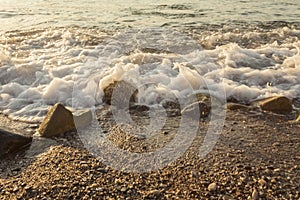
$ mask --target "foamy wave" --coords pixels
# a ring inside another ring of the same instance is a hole
[[[300,98],[300,30],[284,27],[262,32],[255,31],[218,33],[214,32],[197,33],[194,39],[177,31],[168,29],[154,29],[132,30],[124,33],[120,33],[112,37],[105,33],[91,29],[69,28],[57,28],[27,32],[11,32],[0,34],[0,107],[3,112],[17,119],[39,121],[43,118],[48,107],[57,102],[61,102],[67,106],[88,107],[101,105],[104,88],[114,81],[122,79],[135,84],[139,87],[138,102],[148,104],[157,104],[166,99],[184,98],[194,92],[208,90],[217,95],[224,89],[227,98],[245,102],[274,95],[282,95],[292,98]]]

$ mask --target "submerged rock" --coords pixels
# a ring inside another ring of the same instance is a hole
[[[128,108],[129,106],[129,104],[135,103],[138,91],[137,88],[132,85],[128,82],[122,80],[120,81],[115,81],[106,87],[104,90],[103,102],[107,104],[122,108]]]
[[[0,157],[2,157],[2,156],[10,153],[20,149],[25,146],[31,143],[32,139],[31,137],[22,136],[22,135],[15,133],[2,129],[0,129]]]
[[[268,98],[258,101],[258,104],[262,110],[269,111],[280,114],[284,114],[292,112],[292,105],[291,100],[286,97],[282,96],[274,96],[276,97],[272,97]]]
[[[52,107],[49,110],[45,118],[41,124],[38,130],[38,132],[41,136],[46,137],[51,137],[60,135],[73,130],[75,129],[75,126],[73,117],[72,113],[61,104],[57,103]]]

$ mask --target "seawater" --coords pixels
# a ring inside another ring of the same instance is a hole
[[[222,24],[252,22],[280,21],[295,22],[299,22],[300,16],[300,1],[294,0],[278,0],[274,1],[266,0],[188,0],[183,2],[178,0],[171,0],[167,1],[163,0],[152,1],[146,0],[142,1],[132,0],[92,0],[88,1],[78,0],[30,0],[26,1],[18,0],[0,0],[0,30],[16,30],[40,27],[38,28],[53,26],[72,26],[77,25],[81,27],[99,27],[102,29],[108,29],[137,28],[165,26],[173,27],[192,26],[198,26],[204,24]]]
[[[300,45],[299,4],[295,1],[191,1],[183,4],[178,1],[158,1],[154,2],[128,1],[59,1],[52,0],[28,1],[0,1],[1,30],[0,35],[0,111],[15,119],[40,122],[49,107],[57,102],[61,102],[65,105],[76,108],[86,108],[101,106],[104,88],[114,81],[125,80],[139,87],[138,102],[142,104],[154,105],[185,98],[194,93],[201,92],[209,92],[219,98],[232,99],[246,103],[269,96],[283,95],[293,99],[300,98]]]

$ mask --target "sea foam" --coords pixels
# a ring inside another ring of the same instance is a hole
[[[125,32],[117,33],[113,36],[93,29],[67,28],[53,28],[27,33],[9,32],[0,34],[0,109],[6,114],[13,118],[21,120],[39,121],[44,117],[48,107],[58,102],[76,108],[87,108],[102,105],[103,89],[115,81],[125,80],[139,88],[138,99],[139,103],[152,105],[161,103],[166,100],[182,99],[198,91],[206,91],[212,93],[220,98],[234,99],[241,102],[247,102],[274,95],[283,95],[292,99],[300,97],[300,30],[285,27],[273,29],[268,32],[247,31],[243,33],[230,32],[224,33],[212,32],[196,39],[177,31],[170,29],[152,29],[132,30]],[[89,40],[93,40],[92,44]]]

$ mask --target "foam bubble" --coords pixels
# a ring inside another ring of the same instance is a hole
[[[97,32],[100,38],[96,45],[83,44],[79,36],[86,30],[50,28],[43,31],[31,33],[27,35],[15,33],[14,40],[19,42],[7,41],[9,37],[4,34],[0,39],[1,43],[5,44],[5,50],[0,50],[0,107],[3,112],[17,119],[41,121],[48,107],[59,101],[67,106],[75,106],[82,108],[102,105],[103,90],[112,82],[124,79],[134,84],[139,88],[138,103],[157,104],[166,99],[184,98],[197,91],[209,91],[218,96],[220,86],[224,87],[227,97],[246,102],[274,95],[284,95],[290,98],[300,98],[300,74],[299,31],[287,28],[275,29],[268,33],[251,31],[246,34],[229,32],[225,34],[212,34],[197,42],[173,30],[167,30],[155,29],[151,34],[150,30],[140,30],[117,34],[113,37],[108,37],[105,33]],[[245,47],[242,41],[246,39],[256,42]],[[198,44],[206,44],[210,43],[210,49],[204,49]],[[275,39],[285,40],[279,44]],[[225,44],[219,44],[220,40]]]

